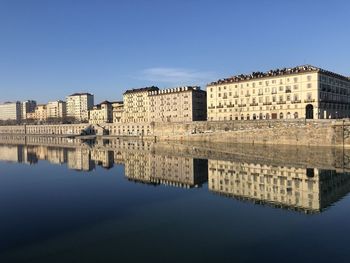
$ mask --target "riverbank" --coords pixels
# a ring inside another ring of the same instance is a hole
[[[0,126],[0,134],[7,135],[56,136],[75,138],[77,137],[86,139],[98,137],[107,139],[109,138],[138,139],[148,141],[200,142],[212,143],[249,144],[278,145],[317,146],[321,146],[350,147],[350,119],[344,119],[342,120],[261,120],[241,121],[201,122],[177,123],[125,123],[96,125],[84,124],[46,125]]]

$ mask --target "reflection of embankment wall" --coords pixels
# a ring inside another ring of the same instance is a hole
[[[312,145],[317,146],[350,146],[350,120],[344,120],[256,120],[254,121],[197,122],[181,123],[130,123],[112,124],[100,125],[105,129],[105,133],[114,136],[142,136],[146,139],[185,141],[220,142],[260,144]],[[78,135],[84,130],[88,129],[89,124],[75,124],[73,125],[38,125],[16,126],[0,126],[0,134],[16,134],[39,135]]]

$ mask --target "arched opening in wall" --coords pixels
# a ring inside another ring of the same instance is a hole
[[[283,119],[283,115],[282,111],[279,115],[279,118],[282,119]]]
[[[289,119],[291,118],[291,113],[289,112],[287,112],[287,114],[286,118]]]
[[[266,119],[270,119],[270,116],[268,112],[266,115]]]
[[[305,118],[308,119],[313,119],[313,106],[312,104],[308,104],[307,106],[306,104],[305,113]]]
[[[258,119],[256,118],[256,114],[254,112],[253,116],[253,120],[254,120]]]
[[[261,112],[259,115],[259,119],[263,119],[263,114]]]
[[[247,114],[247,120],[250,120],[250,116],[251,115]]]
[[[241,120],[244,120],[244,115],[242,113],[241,118]]]
[[[298,119],[298,112],[295,112],[294,115],[294,119]]]
[[[306,172],[307,177],[314,177],[314,168],[308,168],[307,167]]]

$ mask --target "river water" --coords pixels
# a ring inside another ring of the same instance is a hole
[[[349,153],[346,149],[277,147],[238,145],[193,145],[138,142],[114,140],[82,141],[69,139],[5,137],[0,140],[0,262],[263,262],[350,262],[350,224],[350,178]]]

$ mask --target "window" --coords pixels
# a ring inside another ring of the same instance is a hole
[[[309,82],[307,85],[307,88],[311,88],[312,86],[311,82],[310,84]]]
[[[310,75],[307,76],[307,81],[311,81],[312,80],[312,76]]]

